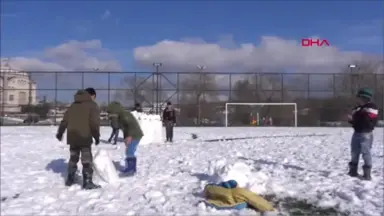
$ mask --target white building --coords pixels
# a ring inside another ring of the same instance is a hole
[[[9,60],[5,59],[1,59],[0,76],[0,106],[1,108],[0,112],[9,113],[17,113],[21,112],[21,105],[36,104],[37,102],[36,83],[30,79],[27,72],[19,71],[12,69],[9,64]]]

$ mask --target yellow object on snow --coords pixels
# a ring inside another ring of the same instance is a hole
[[[273,205],[260,196],[246,189],[235,186],[229,188],[225,186],[224,187],[222,182],[221,184],[210,184],[205,187],[204,192],[206,199],[207,204],[218,209],[235,209],[239,210],[247,207],[251,207],[257,210],[262,212],[269,211],[274,211]]]

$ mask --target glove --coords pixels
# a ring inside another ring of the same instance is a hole
[[[56,138],[58,141],[62,141],[62,137],[63,135],[58,133],[57,135],[56,133]]]
[[[95,140],[95,145],[98,145],[100,142],[99,138],[94,138]]]

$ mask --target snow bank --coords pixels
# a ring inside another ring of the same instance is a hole
[[[221,181],[235,180],[238,182],[238,186],[241,187],[246,188],[256,193],[261,194],[265,194],[272,187],[274,192],[282,192],[283,188],[270,181],[270,177],[266,173],[258,171],[252,170],[252,167],[246,163],[240,162],[229,163],[224,159],[216,161],[209,163],[209,171],[213,181],[216,183],[223,182]]]
[[[119,183],[119,177],[114,165],[107,151],[99,148],[96,152],[94,156],[94,162],[95,176],[99,183],[101,180],[101,182],[111,184],[115,184]]]
[[[0,117],[0,121],[1,120],[5,122],[10,121],[8,122],[15,123],[23,123],[24,120],[22,119],[12,117],[2,116],[4,117]]]
[[[135,117],[139,123],[142,130],[144,134],[144,136],[140,142],[140,145],[152,144],[159,143],[163,143],[163,139],[162,124],[160,115],[155,115],[143,113],[141,113],[134,111],[133,110],[132,115]]]
[[[10,198],[1,203],[1,215],[170,215],[258,215],[253,210],[237,212],[211,209],[199,202],[205,185],[209,182],[231,179],[262,196],[271,195],[278,204],[279,215],[288,215],[289,208],[282,205],[290,200],[301,200],[318,207],[333,208],[350,216],[381,216],[384,208],[383,153],[384,134],[382,128],[377,128],[374,132],[372,181],[368,182],[349,177],[347,164],[350,158],[350,141],[352,129],[348,128],[190,128],[175,127],[177,140],[185,139],[181,145],[172,145],[165,148],[164,145],[139,145],[137,153],[139,158],[137,175],[131,178],[121,178],[118,186],[107,184],[100,190],[85,191],[81,189],[81,181],[70,188],[63,186],[63,176],[66,172],[68,156],[68,144],[63,148],[58,147],[54,134],[58,128],[41,126],[31,127],[1,127],[1,196]],[[205,139],[219,137],[223,134],[234,137],[257,136],[265,137],[251,140],[243,140],[209,143],[188,139],[190,133],[202,134]],[[108,162],[112,160],[116,167],[124,155],[124,151],[117,150],[110,145],[99,144],[94,150],[103,149],[108,153]],[[102,138],[110,135],[110,127],[101,127]],[[306,134],[329,134],[329,136],[313,137]],[[95,181],[102,184],[104,182],[95,175]],[[17,199],[12,198],[16,193],[21,195]],[[276,136],[281,134],[289,137]]]
[[[379,179],[375,179],[369,182],[348,177],[345,173],[335,172],[330,172],[326,174],[320,171],[302,170],[298,173],[288,169],[282,165],[270,165],[266,166],[262,165],[248,164],[241,161],[227,161],[226,158],[209,162],[208,174],[213,178],[207,180],[216,183],[231,180],[236,180],[239,186],[246,188],[260,195],[272,195],[281,200],[292,198],[305,201],[309,204],[325,209],[332,208],[344,213],[349,213],[353,212],[357,215],[374,216],[380,216],[381,212],[376,210],[383,207],[382,201],[382,196],[379,195],[379,191],[383,191],[383,184],[378,186]],[[204,186],[207,182],[202,183]]]
[[[213,181],[217,183],[224,181],[232,180],[236,180],[238,184],[239,187],[248,187],[250,178],[252,174],[251,171],[250,167],[246,164],[239,162],[232,164],[228,164],[224,158],[223,160],[219,160],[209,164],[209,169],[213,177]]]

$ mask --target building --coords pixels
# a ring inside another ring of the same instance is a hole
[[[0,104],[2,113],[21,113],[21,106],[31,104],[33,105],[37,103],[36,83],[30,79],[29,74],[26,72],[15,70],[10,66],[8,59],[1,59],[0,76]]]

